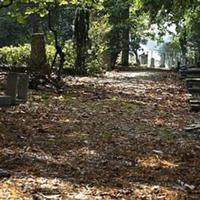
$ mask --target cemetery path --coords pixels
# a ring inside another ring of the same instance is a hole
[[[199,123],[200,113],[191,113],[187,102],[188,96],[183,82],[177,79],[176,75],[168,72],[157,73],[149,72],[123,73],[112,72],[100,77],[69,77],[65,79],[66,85],[61,96],[48,91],[31,91],[28,103],[24,105],[8,108],[1,108],[0,117],[0,199],[50,199],[54,200],[65,199],[89,200],[100,199],[112,200],[117,199],[135,199],[139,200],[146,199],[178,200],[193,199],[200,199],[200,138],[198,133],[187,132],[183,129],[192,123]]]

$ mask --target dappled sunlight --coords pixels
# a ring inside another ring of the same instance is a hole
[[[80,155],[81,154],[84,156],[88,157],[92,156],[96,156],[99,154],[94,150],[92,150],[87,147],[84,147],[79,150],[80,151]]]
[[[143,158],[138,158],[137,161],[137,166],[148,168],[175,168],[179,166],[180,165],[175,164],[174,162],[165,160],[161,158],[157,155],[150,155],[152,156],[148,156]]]
[[[0,184],[0,199],[7,199],[1,197],[12,197],[12,199],[22,200],[41,199],[69,199],[73,200],[75,199],[79,200],[112,199],[131,199],[144,200],[142,199],[150,200],[154,199],[171,200],[185,200],[185,195],[183,191],[181,192],[176,188],[165,187],[158,185],[152,185],[136,183],[132,184],[132,188],[118,188],[105,186],[96,186],[81,184],[74,184],[69,181],[63,179],[55,178],[44,177],[30,176],[25,177],[14,177],[9,180],[7,180]]]
[[[199,163],[198,150],[190,153],[190,150],[195,141],[189,142],[184,138],[180,138],[181,132],[179,128],[184,127],[186,121],[193,119],[195,115],[188,115],[185,104],[185,92],[181,83],[176,84],[172,79],[159,82],[152,80],[138,80],[130,78],[113,78],[113,83],[106,83],[104,78],[99,77],[92,83],[87,83],[87,77],[80,81],[78,88],[70,83],[62,95],[34,92],[33,98],[26,104],[14,107],[3,109],[0,120],[2,142],[3,146],[0,150],[1,163],[0,168],[11,174],[11,185],[17,183],[17,188],[26,194],[30,194],[36,198],[54,197],[58,199],[82,199],[90,200],[99,199],[135,199],[140,199],[142,195],[145,199],[159,197],[164,200],[177,200],[181,198],[174,199],[169,195],[176,197],[176,193],[173,189],[174,185],[184,189],[180,183],[185,183],[196,188],[197,182],[194,178],[198,172]],[[193,162],[188,163],[188,159],[193,158]],[[154,188],[154,185],[160,185],[159,189]],[[142,184],[147,184],[145,190]],[[170,188],[164,188],[160,186],[167,186]],[[200,143],[196,141],[196,146]],[[184,178],[180,177],[182,173]]]
[[[185,196],[184,193],[180,192],[179,192],[176,190],[171,188],[159,186],[160,185],[156,186],[144,185],[139,185],[135,191],[134,193],[135,199],[140,200],[151,200],[155,199],[168,200],[185,200]]]
[[[70,119],[66,118],[62,118],[58,120],[58,123],[72,123],[74,122]]]
[[[0,199],[3,200],[7,199],[16,200],[32,200],[32,197],[29,196],[22,191],[22,189],[20,189],[17,185],[7,182],[4,182],[0,183]]]

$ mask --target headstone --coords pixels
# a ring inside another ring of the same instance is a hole
[[[32,35],[31,50],[31,68],[36,71],[45,72],[49,71],[49,65],[47,63],[47,59],[45,45],[44,34],[42,33],[35,33]]]
[[[8,74],[6,89],[5,94],[7,95],[5,96],[10,96],[12,105],[14,103],[15,103],[16,96],[17,92],[18,76],[18,74],[14,72],[12,72]]]
[[[165,54],[164,52],[161,56],[161,63],[160,67],[166,68],[165,67]]]
[[[17,95],[17,99],[22,100],[24,102],[28,101],[27,100],[28,94],[28,92],[29,78],[27,74],[19,74],[19,78],[17,88],[18,92]]]
[[[12,72],[8,74],[8,75],[5,94],[6,95],[0,96],[0,107],[14,105],[22,103],[24,103],[27,101],[28,93],[28,87],[29,79],[27,74],[21,73]]]
[[[151,68],[155,68],[155,59],[153,58],[151,58],[151,62],[150,66]]]
[[[148,62],[148,54],[147,56],[144,52],[141,56],[141,63],[142,65],[146,65]]]

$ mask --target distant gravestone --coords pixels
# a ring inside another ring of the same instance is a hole
[[[142,54],[140,60],[141,58],[141,63],[142,65],[146,65],[148,62],[148,55],[147,55],[144,53]]]
[[[151,58],[151,62],[150,66],[151,68],[155,68],[155,59],[153,58]]]
[[[31,63],[30,63],[32,70],[43,72],[45,72],[49,71],[49,65],[47,64],[47,60],[45,44],[44,35],[43,33],[35,33],[32,35],[31,50]]]
[[[166,57],[164,52],[161,56],[161,63],[160,67],[166,68],[165,67]]]

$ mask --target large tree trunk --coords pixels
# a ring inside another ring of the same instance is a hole
[[[75,33],[74,31],[75,38],[76,52],[76,56],[75,67],[76,73],[82,75],[86,73],[86,60],[88,47],[89,37],[89,26],[90,16],[90,12],[88,9],[84,8],[77,8],[76,12],[75,23]]]
[[[129,64],[129,28],[130,30],[129,25],[129,21],[128,23],[129,17],[129,5],[128,5],[124,8],[123,13],[124,11],[124,25],[125,23],[122,36],[122,57],[121,64],[124,66],[128,66]]]

